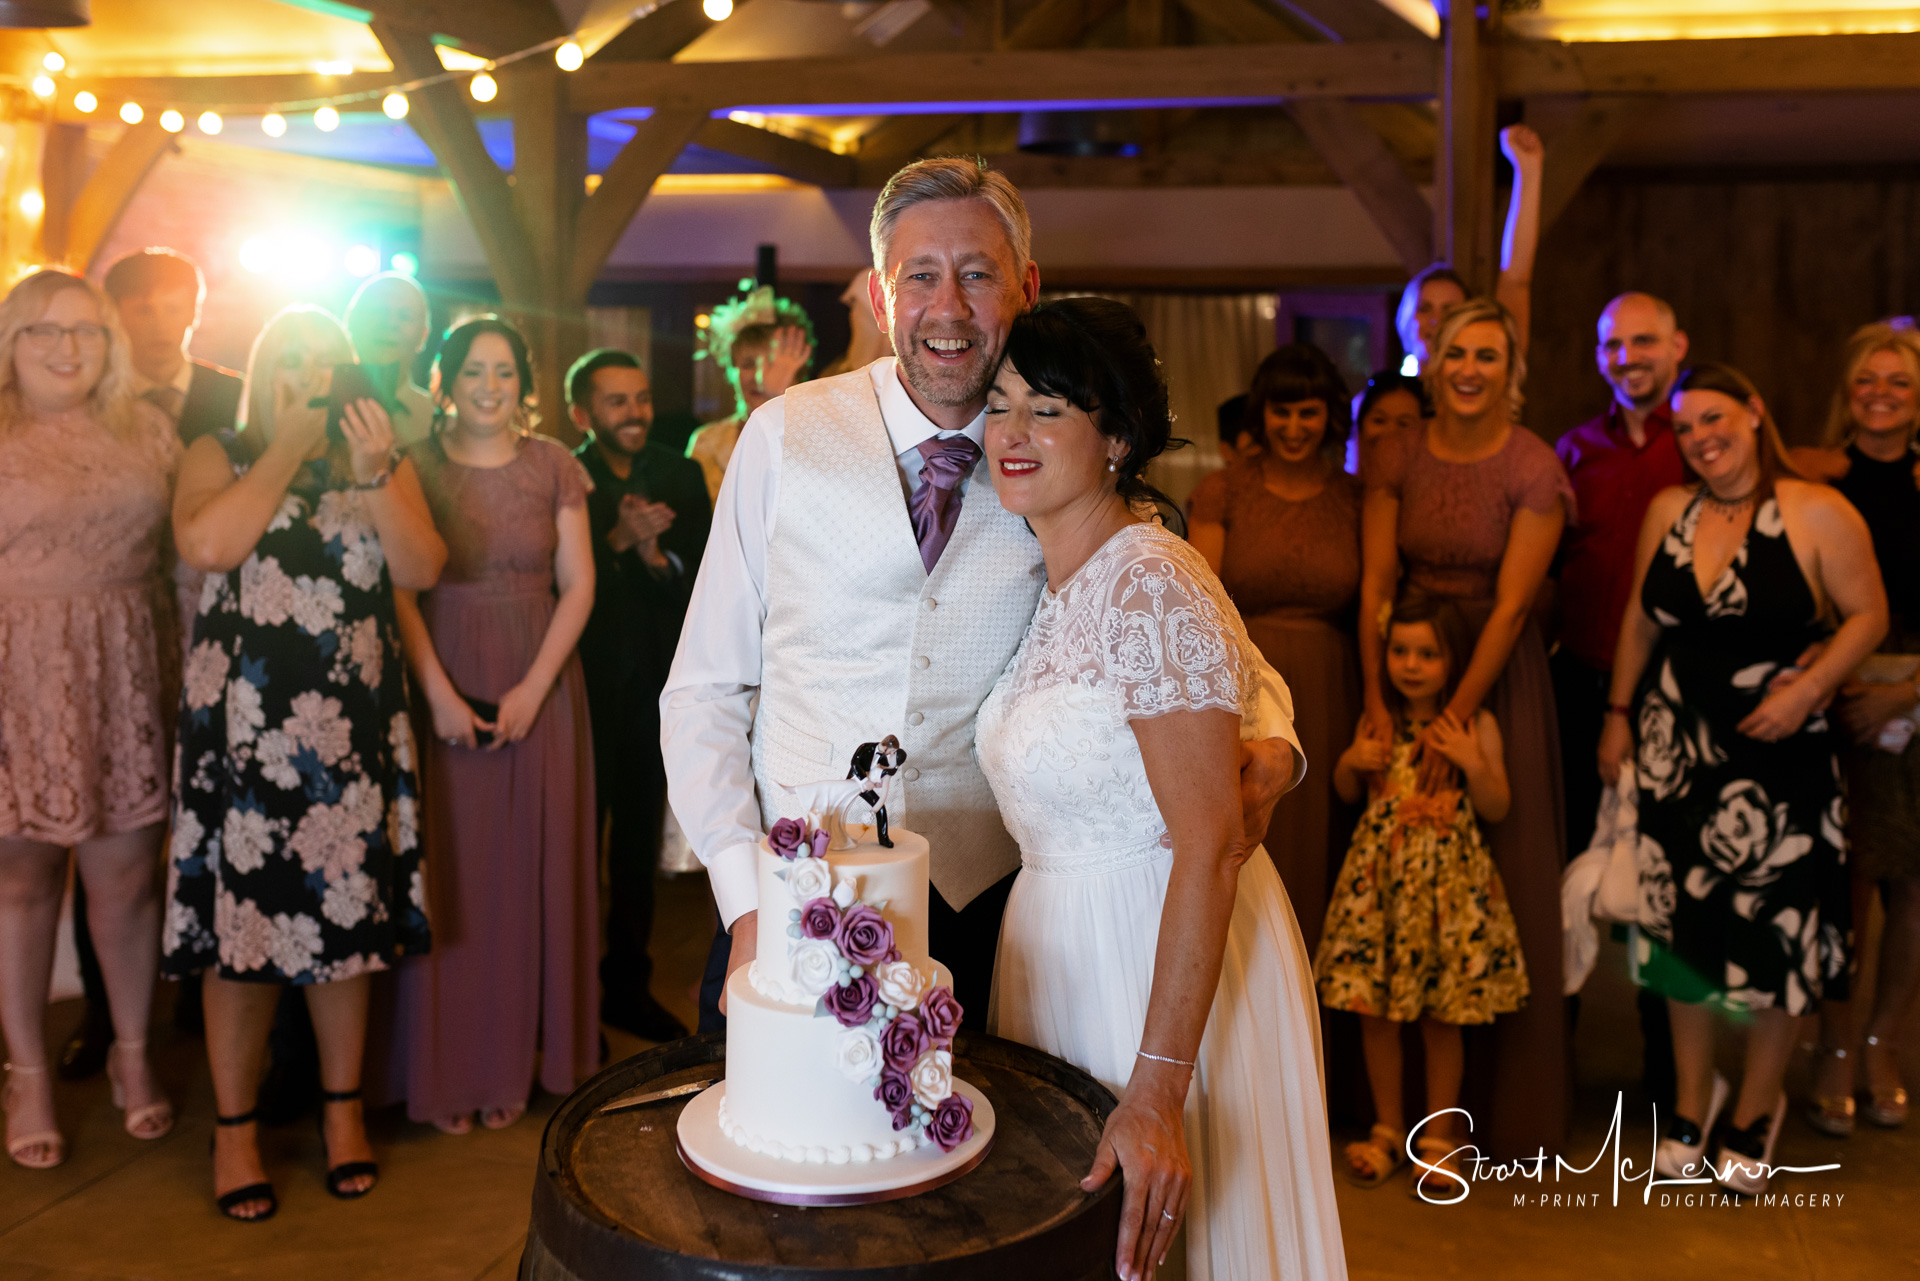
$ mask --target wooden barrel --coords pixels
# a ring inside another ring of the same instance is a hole
[[[687,1171],[676,1152],[675,1129],[684,1098],[600,1118],[594,1111],[620,1094],[722,1076],[725,1039],[716,1033],[671,1043],[609,1067],[568,1097],[549,1121],[543,1139],[521,1281],[604,1281],[615,1278],[891,1281],[1110,1281],[1121,1205],[1119,1179],[1090,1195],[1077,1186],[1091,1164],[1114,1095],[1089,1075],[1050,1055],[1002,1039],[962,1033],[955,1042],[955,1073],[984,1091],[998,1118],[993,1148],[982,1166],[953,1183],[910,1199],[857,1207],[803,1208],[750,1200],[713,1188]]]

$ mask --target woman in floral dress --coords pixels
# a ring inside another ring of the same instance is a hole
[[[1635,748],[1640,833],[1670,868],[1672,912],[1637,958],[1641,980],[1668,996],[1676,1058],[1676,1113],[1656,1156],[1664,1176],[1693,1175],[1704,1152],[1723,1186],[1748,1195],[1763,1191],[1786,1101],[1781,1086],[1798,1016],[1846,995],[1850,921],[1842,802],[1833,739],[1821,707],[1888,630],[1888,607],[1865,521],[1837,492],[1793,477],[1771,420],[1750,381],[1725,366],[1703,365],[1683,372],[1673,391],[1674,436],[1702,485],[1664,490],[1651,505],[1641,532],[1634,597],[1641,605],[1623,620],[1599,762],[1610,784]],[[1727,1088],[1713,1076],[1713,1013],[1720,1008],[1749,1022],[1745,1071],[1728,1123],[1714,1128]],[[1801,671],[1802,655],[1831,632],[1823,651]]]
[[[392,432],[383,409],[370,399],[348,406],[335,439],[312,401],[326,393],[334,365],[351,359],[346,335],[327,312],[297,306],[269,321],[253,348],[241,430],[196,440],[184,464],[173,515],[181,558],[210,575],[201,598],[184,680],[168,905],[163,937],[164,971],[175,976],[204,970],[207,1040],[219,1111],[214,1158],[216,1197],[230,1218],[259,1221],[277,1208],[261,1165],[254,1120],[261,1061],[281,985],[303,985],[319,1043],[329,1190],[339,1197],[363,1196],[377,1178],[358,1103],[370,973],[429,945],[416,818],[418,787],[392,590],[431,586],[446,556],[410,464],[392,461]]]

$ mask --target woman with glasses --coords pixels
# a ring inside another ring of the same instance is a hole
[[[256,1101],[270,1026],[283,986],[303,988],[318,1043],[327,1191],[341,1200],[365,1195],[378,1179],[359,1101],[371,974],[429,946],[418,822],[418,783],[393,591],[430,587],[447,557],[411,463],[397,457],[387,413],[370,397],[327,408],[335,369],[352,360],[347,336],[331,314],[297,305],[268,321],[249,359],[241,428],[196,439],[183,464],[172,523],[181,558],[207,575],[184,675],[168,908],[162,942],[167,974],[203,973],[206,1038],[217,1106],[213,1159],[216,1202],[227,1217],[257,1223],[278,1208],[260,1158]]]
[[[57,1126],[43,1025],[69,849],[88,891],[89,917],[108,994],[115,1040],[107,1062],[115,1099],[131,1137],[156,1140],[172,1129],[172,1110],[147,1064],[145,1041],[161,929],[156,873],[168,800],[167,657],[176,656],[159,555],[178,448],[166,417],[133,398],[126,345],[104,297],[83,279],[45,270],[23,280],[0,304],[0,713],[0,1015],[9,1063],[4,1093],[7,1154],[19,1165],[42,1170],[64,1162],[67,1145]]]

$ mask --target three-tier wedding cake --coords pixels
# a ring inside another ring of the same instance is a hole
[[[894,828],[889,846],[878,843],[875,829],[788,818],[776,823],[757,851],[759,904],[756,960],[728,979],[726,1078],[686,1107],[679,1124],[680,1149],[691,1169],[708,1181],[748,1196],[807,1204],[863,1202],[915,1194],[960,1176],[984,1158],[994,1128],[991,1107],[977,1089],[953,1077],[952,1041],[963,1013],[952,993],[952,975],[928,955],[929,845],[919,834]]]

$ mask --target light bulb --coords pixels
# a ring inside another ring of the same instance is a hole
[[[389,265],[392,270],[408,277],[417,277],[419,269],[419,261],[417,256],[410,252],[402,251],[392,255],[389,260]]]
[[[409,102],[405,94],[397,92],[387,94],[382,103],[382,109],[387,117],[397,120],[404,118],[408,114]]]
[[[50,72],[58,72],[64,70],[67,65],[66,59],[58,51],[50,51],[43,57],[42,64],[44,69]]]
[[[570,40],[560,45],[555,51],[555,63],[564,71],[571,72],[579,69],[584,63],[584,53],[580,45],[576,42]]]
[[[339,112],[330,106],[323,106],[315,111],[313,119],[316,127],[323,132],[332,132],[337,128],[340,122]]]
[[[31,90],[36,97],[43,99],[50,99],[56,91],[56,85],[51,77],[43,74],[35,77],[31,83]]]
[[[206,111],[199,116],[197,122],[199,129],[204,133],[210,135],[218,135],[223,127],[223,121],[219,114],[213,111]]]
[[[98,99],[92,92],[83,90],[76,94],[73,103],[76,110],[83,114],[88,114],[97,109]]]
[[[45,205],[43,194],[37,189],[29,189],[22,194],[19,199],[19,207],[21,212],[30,219],[37,219],[44,213]]]
[[[126,102],[120,109],[119,114],[123,122],[131,125],[140,123],[144,118],[144,113],[139,104],[132,102]]]
[[[734,8],[733,0],[703,0],[702,8],[707,17],[716,22],[723,21],[729,18]]]
[[[470,93],[475,100],[483,103],[493,101],[498,91],[497,83],[491,75],[484,71],[476,74],[470,81]]]
[[[270,137],[278,138],[285,134],[287,127],[284,117],[278,113],[268,113],[261,118],[261,126],[264,133]]]
[[[167,109],[161,115],[159,121],[162,128],[169,133],[177,133],[182,131],[185,125],[185,119],[180,111],[173,109]]]

